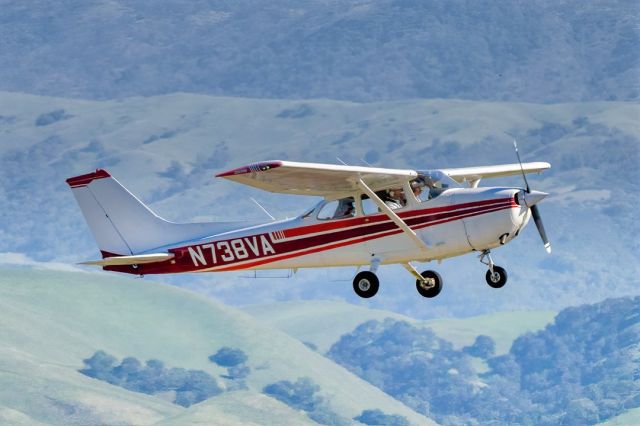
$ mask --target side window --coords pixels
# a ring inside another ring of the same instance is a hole
[[[362,201],[362,206],[364,214],[367,215],[378,213],[380,211],[377,205],[369,198],[363,198]]]
[[[318,220],[326,220],[331,219],[334,217],[334,213],[335,214],[339,204],[338,200],[334,200],[325,204],[320,210],[317,216]]]
[[[332,201],[323,206],[319,212],[317,217],[319,220],[338,219],[348,218],[352,217],[356,214],[354,203],[354,199],[350,197],[338,200]]]

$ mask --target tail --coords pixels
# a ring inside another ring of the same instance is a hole
[[[103,257],[134,255],[212,235],[238,227],[238,223],[221,222],[205,223],[179,224],[166,221],[157,215],[125,188],[105,170],[99,169],[94,172],[65,180],[71,188],[74,196],[97,243]]]

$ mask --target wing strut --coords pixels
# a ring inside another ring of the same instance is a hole
[[[421,251],[428,251],[429,249],[428,245],[420,238],[417,235],[401,218],[374,193],[360,177],[357,182],[359,187],[381,210],[384,213],[409,237],[413,240]]]

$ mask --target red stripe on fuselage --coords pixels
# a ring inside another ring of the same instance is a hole
[[[367,225],[379,222],[390,222],[390,218],[382,213],[369,216],[335,220],[329,222],[288,229],[284,229],[285,238],[291,238],[343,228],[356,226]],[[483,206],[504,202],[511,199],[494,199],[492,200],[487,200],[440,207],[415,210],[404,212],[399,212],[398,216],[406,221],[407,218],[429,214],[447,212],[460,209]]]
[[[365,234],[371,234],[356,239],[346,240],[344,239],[333,244],[326,245],[321,247],[316,246],[307,250],[297,251],[294,253],[288,253],[281,255],[275,255],[268,258],[260,259],[253,262],[217,268],[208,268],[207,271],[223,272],[228,271],[240,270],[288,259],[316,253],[372,240],[394,235],[400,234],[404,231],[396,227],[395,229],[380,233],[374,234],[369,231]],[[458,220],[465,218],[498,211],[519,206],[506,205],[483,210],[479,212],[471,212],[467,211],[452,215],[447,218],[433,221],[434,222],[411,227],[415,230]]]
[[[283,230],[286,236],[289,231],[305,230],[299,237],[288,240],[273,241],[268,237],[270,232],[227,240],[207,241],[197,244],[170,249],[176,256],[177,262],[172,264],[168,262],[141,265],[135,270],[129,267],[108,267],[104,269],[140,274],[219,271],[227,271],[244,269],[306,255],[402,233],[400,229],[385,214],[378,214],[365,218],[358,218],[335,221],[328,223]],[[510,208],[519,207],[512,198],[505,198],[404,212],[401,216],[412,229],[416,230],[457,220]],[[246,258],[223,261],[219,253],[215,264],[208,250],[201,248],[205,245],[224,243],[228,247],[230,241],[249,239],[258,239],[262,237],[268,238],[276,253],[266,256],[252,253]],[[202,254],[206,256],[206,264],[195,266],[188,251],[189,247],[202,249]],[[318,233],[318,225],[325,227],[325,231],[333,232]]]

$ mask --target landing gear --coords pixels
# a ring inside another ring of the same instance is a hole
[[[438,295],[442,288],[442,280],[440,275],[434,271],[428,270],[421,273],[422,279],[416,280],[416,286],[417,290],[421,296],[428,298],[432,298]]]
[[[417,290],[422,297],[432,298],[438,295],[442,288],[442,281],[441,277],[437,272],[429,270],[425,271],[420,274],[410,263],[406,263],[402,266],[416,278],[416,286]]]
[[[486,274],[486,280],[487,284],[493,288],[501,288],[506,284],[507,280],[507,274],[504,268],[493,265],[493,271],[488,270]]]
[[[359,296],[363,298],[370,298],[374,296],[377,292],[379,288],[379,280],[376,275],[376,274],[370,271],[363,271],[358,273],[355,277],[353,281],[353,286],[355,293]]]
[[[484,250],[480,256],[480,262],[488,266],[489,269],[486,274],[486,280],[487,284],[493,288],[501,288],[506,284],[507,280],[507,274],[505,269],[501,267],[494,264],[490,254],[490,250]],[[489,260],[485,261],[485,257]]]

